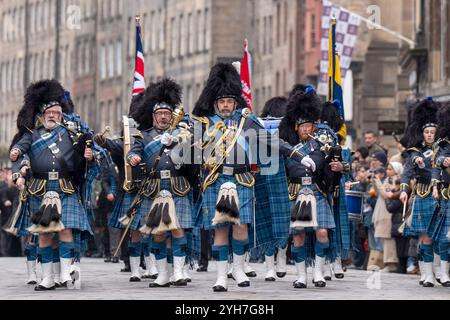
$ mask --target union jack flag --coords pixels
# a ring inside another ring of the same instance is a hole
[[[145,69],[144,63],[143,44],[142,46],[141,34],[140,17],[136,15],[136,47],[135,64],[135,68],[133,86],[132,94],[133,96],[137,95],[145,90],[144,68]]]

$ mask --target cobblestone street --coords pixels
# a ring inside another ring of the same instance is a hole
[[[444,288],[439,285],[433,288],[424,288],[418,285],[419,276],[413,275],[370,273],[357,270],[348,270],[342,280],[334,279],[328,282],[326,288],[315,288],[311,282],[312,277],[309,272],[308,289],[294,289],[292,283],[295,279],[294,266],[288,266],[288,274],[284,279],[279,279],[275,282],[265,282],[263,278],[264,274],[264,264],[251,264],[258,274],[257,278],[253,278],[249,288],[238,288],[233,280],[229,279],[229,289],[227,293],[213,293],[211,288],[215,281],[215,264],[211,263],[208,273],[200,273],[191,270],[192,282],[186,287],[174,287],[163,289],[148,289],[148,279],[133,284],[128,281],[130,273],[120,273],[123,264],[104,263],[102,259],[92,259],[86,258],[82,260],[82,287],[81,291],[63,289],[47,292],[33,292],[33,286],[25,285],[26,275],[26,270],[24,258],[0,258],[0,299],[21,299],[98,300],[120,299],[127,300],[185,300],[189,299],[204,300],[251,300],[255,299],[268,300],[328,300],[332,299],[347,300],[374,300],[395,299],[408,300],[412,299],[429,300],[450,300],[450,288]]]

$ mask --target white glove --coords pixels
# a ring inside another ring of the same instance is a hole
[[[317,171],[316,170],[316,165],[314,161],[308,156],[302,157],[301,164],[307,167],[313,172]]]
[[[170,146],[173,142],[174,141],[174,137],[170,134],[167,132],[165,133],[161,136],[161,140],[160,140],[162,144],[166,146]]]

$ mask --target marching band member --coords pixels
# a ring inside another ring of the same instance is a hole
[[[56,289],[52,271],[53,255],[52,243],[53,239],[53,233],[57,233],[59,237],[59,248],[61,268],[61,283],[69,288],[74,288],[74,283],[79,274],[75,271],[76,250],[75,235],[81,232],[92,233],[87,214],[86,207],[82,205],[82,192],[79,188],[89,185],[92,181],[87,180],[98,175],[98,170],[90,143],[90,131],[79,122],[66,121],[66,114],[69,110],[68,103],[63,87],[55,80],[43,80],[28,86],[25,96],[25,103],[18,115],[18,123],[21,128],[20,137],[11,148],[10,157],[11,162],[21,161],[25,155],[29,155],[32,176],[27,187],[29,208],[31,215],[32,226],[27,230],[31,233],[39,233],[39,245],[38,254],[41,260],[43,280],[34,290],[38,291]],[[18,178],[16,183],[19,188],[23,188],[25,182],[23,178]]]
[[[450,208],[449,203],[450,193],[449,189],[450,178],[450,104],[448,103],[441,107],[437,114],[438,132],[438,140],[436,143],[433,158],[433,170],[432,174],[433,198],[439,202],[439,211],[434,213],[435,217],[429,227],[428,236],[432,239],[434,243],[437,243],[438,253],[440,257],[440,284],[445,287],[450,287],[449,271],[450,217]]]
[[[406,162],[403,175],[401,179],[401,191],[400,200],[405,204],[410,194],[414,199],[411,217],[411,222],[408,227],[408,234],[419,237],[419,245],[420,253],[419,257],[424,262],[419,262],[419,266],[421,270],[421,281],[424,287],[434,287],[433,260],[433,246],[432,239],[426,234],[436,207],[436,202],[432,196],[432,186],[431,182],[432,174],[432,165],[433,145],[435,141],[437,124],[436,123],[436,113],[438,109],[438,103],[434,102],[430,97],[417,103],[412,112],[412,118],[407,131],[409,135],[408,140],[408,149],[409,157]],[[410,184],[412,179],[416,180],[415,188],[411,191]]]
[[[288,142],[304,155],[306,155],[311,163],[310,167],[291,161],[287,161],[287,172],[289,183],[289,197],[291,201],[291,232],[293,236],[294,244],[291,250],[296,266],[298,279],[293,284],[295,288],[307,288],[305,233],[313,228],[317,240],[315,244],[315,265],[313,273],[313,281],[316,287],[324,287],[326,283],[323,273],[323,268],[327,251],[329,247],[328,229],[335,229],[333,214],[327,199],[328,186],[325,177],[330,177],[332,172],[339,172],[337,164],[328,165],[322,147],[317,140],[312,138],[315,134],[316,128],[314,123],[319,120],[321,103],[319,98],[311,87],[307,87],[304,91],[298,91],[290,96],[287,106],[287,113],[280,125],[280,138]]]
[[[193,128],[200,127],[204,135],[200,135],[201,140],[193,144],[203,150],[203,157],[200,157],[202,182],[202,198],[198,215],[194,217],[197,227],[214,230],[213,256],[217,263],[217,280],[213,288],[214,292],[227,292],[227,263],[229,252],[229,232],[232,225],[231,245],[233,254],[232,274],[239,287],[250,287],[250,281],[244,270],[244,260],[250,244],[249,233],[253,236],[252,240],[255,244],[271,242],[274,237],[285,239],[288,231],[289,215],[286,191],[286,179],[283,167],[276,173],[269,175],[255,174],[251,172],[251,163],[259,163],[243,133],[250,129],[257,135],[252,147],[263,146],[263,137],[267,145],[280,145],[279,151],[299,161],[304,160],[293,148],[271,136],[247,107],[242,95],[241,79],[232,64],[219,63],[212,68],[206,84],[193,110]],[[265,180],[266,185],[258,184],[257,179]],[[262,205],[265,202],[265,209],[258,209],[258,205]],[[262,225],[267,228],[265,233],[261,232]],[[257,201],[258,197],[263,197],[266,201]],[[256,219],[264,219],[260,226]],[[256,209],[254,202],[256,197]]]

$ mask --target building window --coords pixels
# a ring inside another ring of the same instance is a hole
[[[210,30],[211,30],[209,22],[209,9],[207,8],[205,9],[204,24],[204,31],[205,37],[204,42],[205,40],[205,47],[204,45],[205,50],[209,50],[211,45],[211,37]]]
[[[203,36],[204,38],[203,27],[203,22],[202,15],[201,11],[198,11],[197,14],[197,31],[198,36],[197,45],[197,51],[200,52],[201,52],[203,48],[202,48],[204,41]]]
[[[136,37],[131,36],[129,37],[128,38],[128,57],[130,57],[134,56],[135,38]],[[131,35],[135,35],[136,29],[135,25],[133,22],[133,21],[132,17],[129,17],[128,20],[128,30],[129,30]]]
[[[176,47],[177,43],[176,32],[177,28],[175,23],[176,21],[175,17],[172,17],[171,20],[170,29],[171,27],[171,58],[175,58],[177,53],[177,49]]]
[[[286,0],[284,3],[284,32],[283,30],[284,38],[284,42],[286,45],[287,41],[288,35],[287,36],[288,16],[288,4]]]
[[[316,17],[313,13],[311,16],[311,48],[315,48],[316,46]]]
[[[271,14],[268,19],[268,30],[267,35],[269,40],[268,41],[268,49],[270,55],[273,51],[273,33],[272,35],[273,29],[273,17]]]
[[[101,79],[105,79],[106,77],[106,50],[104,45],[103,44],[100,48],[100,58],[99,56],[100,64],[99,62],[100,70],[100,77]]]
[[[157,26],[155,18],[155,13],[156,12],[152,11],[150,17],[150,29],[149,31],[151,39],[151,50],[153,53],[156,49],[157,41],[157,31],[158,31],[156,27]]]
[[[122,74],[122,41],[120,40],[116,42],[116,74],[117,76],[121,76]]]
[[[187,28],[187,51],[188,54],[192,54],[194,50],[194,37],[193,28],[194,30],[193,24],[192,13],[188,13]]]
[[[165,31],[164,26],[165,24],[164,17],[162,9],[161,10],[160,8],[158,17],[162,17],[160,21],[159,22],[159,37],[158,41],[159,45],[159,50],[164,50],[165,46]]]
[[[50,23],[50,28],[54,28],[55,24],[56,14],[56,0],[49,0],[50,12],[50,17],[49,15]]]
[[[263,34],[264,32],[263,39],[263,54],[264,56],[267,52],[267,17],[264,17],[263,20]]]
[[[107,62],[108,60],[108,78],[110,78],[114,77],[114,44],[112,43],[110,43],[108,47],[108,57]]]
[[[151,31],[147,29],[150,24],[148,20],[148,16],[146,12],[141,19],[141,36],[143,48],[143,52],[144,54],[148,52],[149,45],[148,36],[150,32]]]
[[[277,15],[277,19],[276,36],[276,44],[278,48],[280,45],[280,38],[281,32],[280,34],[281,24],[281,4],[277,4],[277,10],[276,8]]]
[[[181,14],[179,18],[178,33],[178,40],[179,56],[182,57],[185,55],[186,51],[186,27],[184,24],[184,16],[182,15]]]

